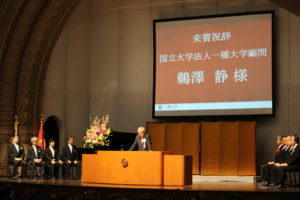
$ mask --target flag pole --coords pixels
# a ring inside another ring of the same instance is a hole
[[[43,146],[44,146],[43,150],[47,149],[46,148],[46,144],[44,132],[42,129],[43,139]],[[41,113],[41,117],[40,124],[41,122],[41,127],[43,127],[44,119],[44,115],[45,114]]]
[[[18,126],[19,124],[18,117],[19,116],[15,115],[14,129],[14,136],[18,136]]]
[[[40,117],[40,126],[38,134],[38,147],[39,145],[42,149],[43,151],[45,148],[45,144],[46,146],[45,140],[43,128],[44,116],[44,114],[41,114]]]
[[[44,115],[45,114],[41,113],[40,118],[40,123],[43,124],[44,119]]]

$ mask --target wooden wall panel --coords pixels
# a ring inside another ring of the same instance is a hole
[[[165,123],[165,151],[172,151],[174,155],[175,154],[181,154],[182,138],[182,132],[181,127],[182,129],[181,123]]]
[[[151,135],[153,142],[153,150],[158,151],[171,151],[175,154],[184,155],[192,155],[193,159],[193,174],[199,174],[200,152],[200,123],[152,123],[148,122],[147,125],[147,132]]]
[[[237,122],[221,122],[220,125],[220,136],[221,134],[220,141],[220,170],[219,174],[222,175],[236,175],[237,173],[238,159],[238,147],[237,143],[238,137],[237,139],[238,134],[237,127]]]
[[[192,155],[193,160],[192,164],[193,168],[193,174],[199,174],[199,170],[200,152],[200,123],[181,123],[182,129],[182,145],[181,154],[186,155]]]
[[[256,123],[253,121],[239,121],[238,124],[238,171],[238,175],[256,175],[256,150],[255,135]]]
[[[153,150],[158,151],[171,151],[175,154],[180,155],[192,155],[193,159],[193,174],[210,175],[256,175],[255,165],[256,167],[255,150],[256,152],[255,140],[255,121],[234,121],[232,122],[228,121],[226,122],[212,122],[190,123],[147,123],[147,132],[152,136],[153,144]]]
[[[202,122],[201,125],[201,174],[204,175],[215,175],[219,174],[220,160],[220,122]]]
[[[147,132],[151,135],[152,143],[152,147],[154,151],[164,151],[165,149],[165,124],[163,123],[147,123]]]

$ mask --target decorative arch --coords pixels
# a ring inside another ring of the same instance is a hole
[[[13,131],[14,116],[18,114],[20,122],[20,135],[23,141],[28,141],[31,136],[37,133],[41,109],[43,91],[45,79],[50,58],[58,38],[64,27],[70,15],[82,0],[14,0],[12,1],[1,1],[0,6],[0,19],[6,23],[0,23],[1,34],[0,32],[0,130],[0,143],[6,141],[10,136]]]

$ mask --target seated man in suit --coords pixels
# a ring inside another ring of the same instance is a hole
[[[297,136],[292,136],[290,142],[290,149],[288,154],[286,158],[286,162],[276,166],[276,184],[275,189],[283,188],[284,186],[284,181],[286,174],[287,171],[291,171],[300,170],[300,154],[299,137]]]
[[[279,161],[274,163],[274,166],[278,167],[279,166],[282,164],[287,162],[287,160],[290,155],[292,148],[292,136],[287,136],[285,140],[284,145],[282,148],[281,153],[282,151]]]
[[[60,157],[57,149],[55,149],[55,140],[51,139],[49,141],[49,146],[45,151],[44,155],[44,159],[46,163],[46,167],[47,165],[49,169],[49,177],[50,179],[61,178],[62,168],[63,161],[62,161]]]
[[[23,146],[19,144],[19,138],[18,136],[14,136],[12,139],[11,144],[9,144],[8,149],[8,163],[9,165],[13,165],[13,178],[16,179],[18,178],[18,174],[17,170],[20,165],[21,167],[21,178],[25,178],[26,176],[26,167],[25,156],[25,152]]]
[[[143,127],[139,127],[137,130],[137,135],[134,142],[129,150],[131,151],[136,149],[138,146],[138,151],[151,151],[152,149],[152,145],[151,136],[145,132],[145,128]]]
[[[272,186],[276,185],[277,170],[276,169],[284,163],[286,163],[287,157],[289,157],[291,148],[291,136],[286,136],[285,140],[283,142],[284,145],[283,146],[281,149],[280,156],[278,160],[276,161],[271,169],[272,170],[270,174],[271,174],[271,178]]]
[[[284,147],[285,143],[285,136],[278,136],[277,139],[276,144],[277,142],[277,147],[275,155],[274,161],[271,161],[266,164],[262,165],[261,170],[261,175],[263,182],[262,181],[262,186],[267,186],[273,182],[275,181],[273,179],[272,181],[272,176],[273,168],[275,163],[280,163],[282,158],[282,148]]]
[[[29,147],[27,153],[27,159],[28,165],[31,169],[32,174],[31,175],[32,178],[36,178],[37,179],[41,178],[44,174],[44,169],[45,163],[43,160],[43,153],[41,147],[37,146],[38,142],[38,138],[36,137],[32,137],[31,140],[32,145],[30,146]],[[38,167],[42,168],[41,169],[41,171],[38,171]]]
[[[286,157],[288,156],[291,149],[291,144],[292,136],[287,136],[285,140],[284,146],[282,148],[282,158],[281,162],[276,163],[273,165],[277,165],[276,166],[286,162]]]
[[[67,140],[67,144],[63,147],[62,156],[62,160],[66,169],[66,171],[64,177],[69,178],[73,178],[78,179],[80,178],[81,162],[78,160],[79,156],[77,147],[74,144],[74,138],[73,136],[69,136]],[[75,176],[71,177],[71,167],[75,168]]]

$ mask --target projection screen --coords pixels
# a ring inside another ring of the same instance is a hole
[[[272,57],[273,23],[273,11],[259,13],[213,16],[173,19],[153,20],[154,35],[153,40],[154,44],[153,117],[179,116],[201,116],[246,115],[273,115]]]

